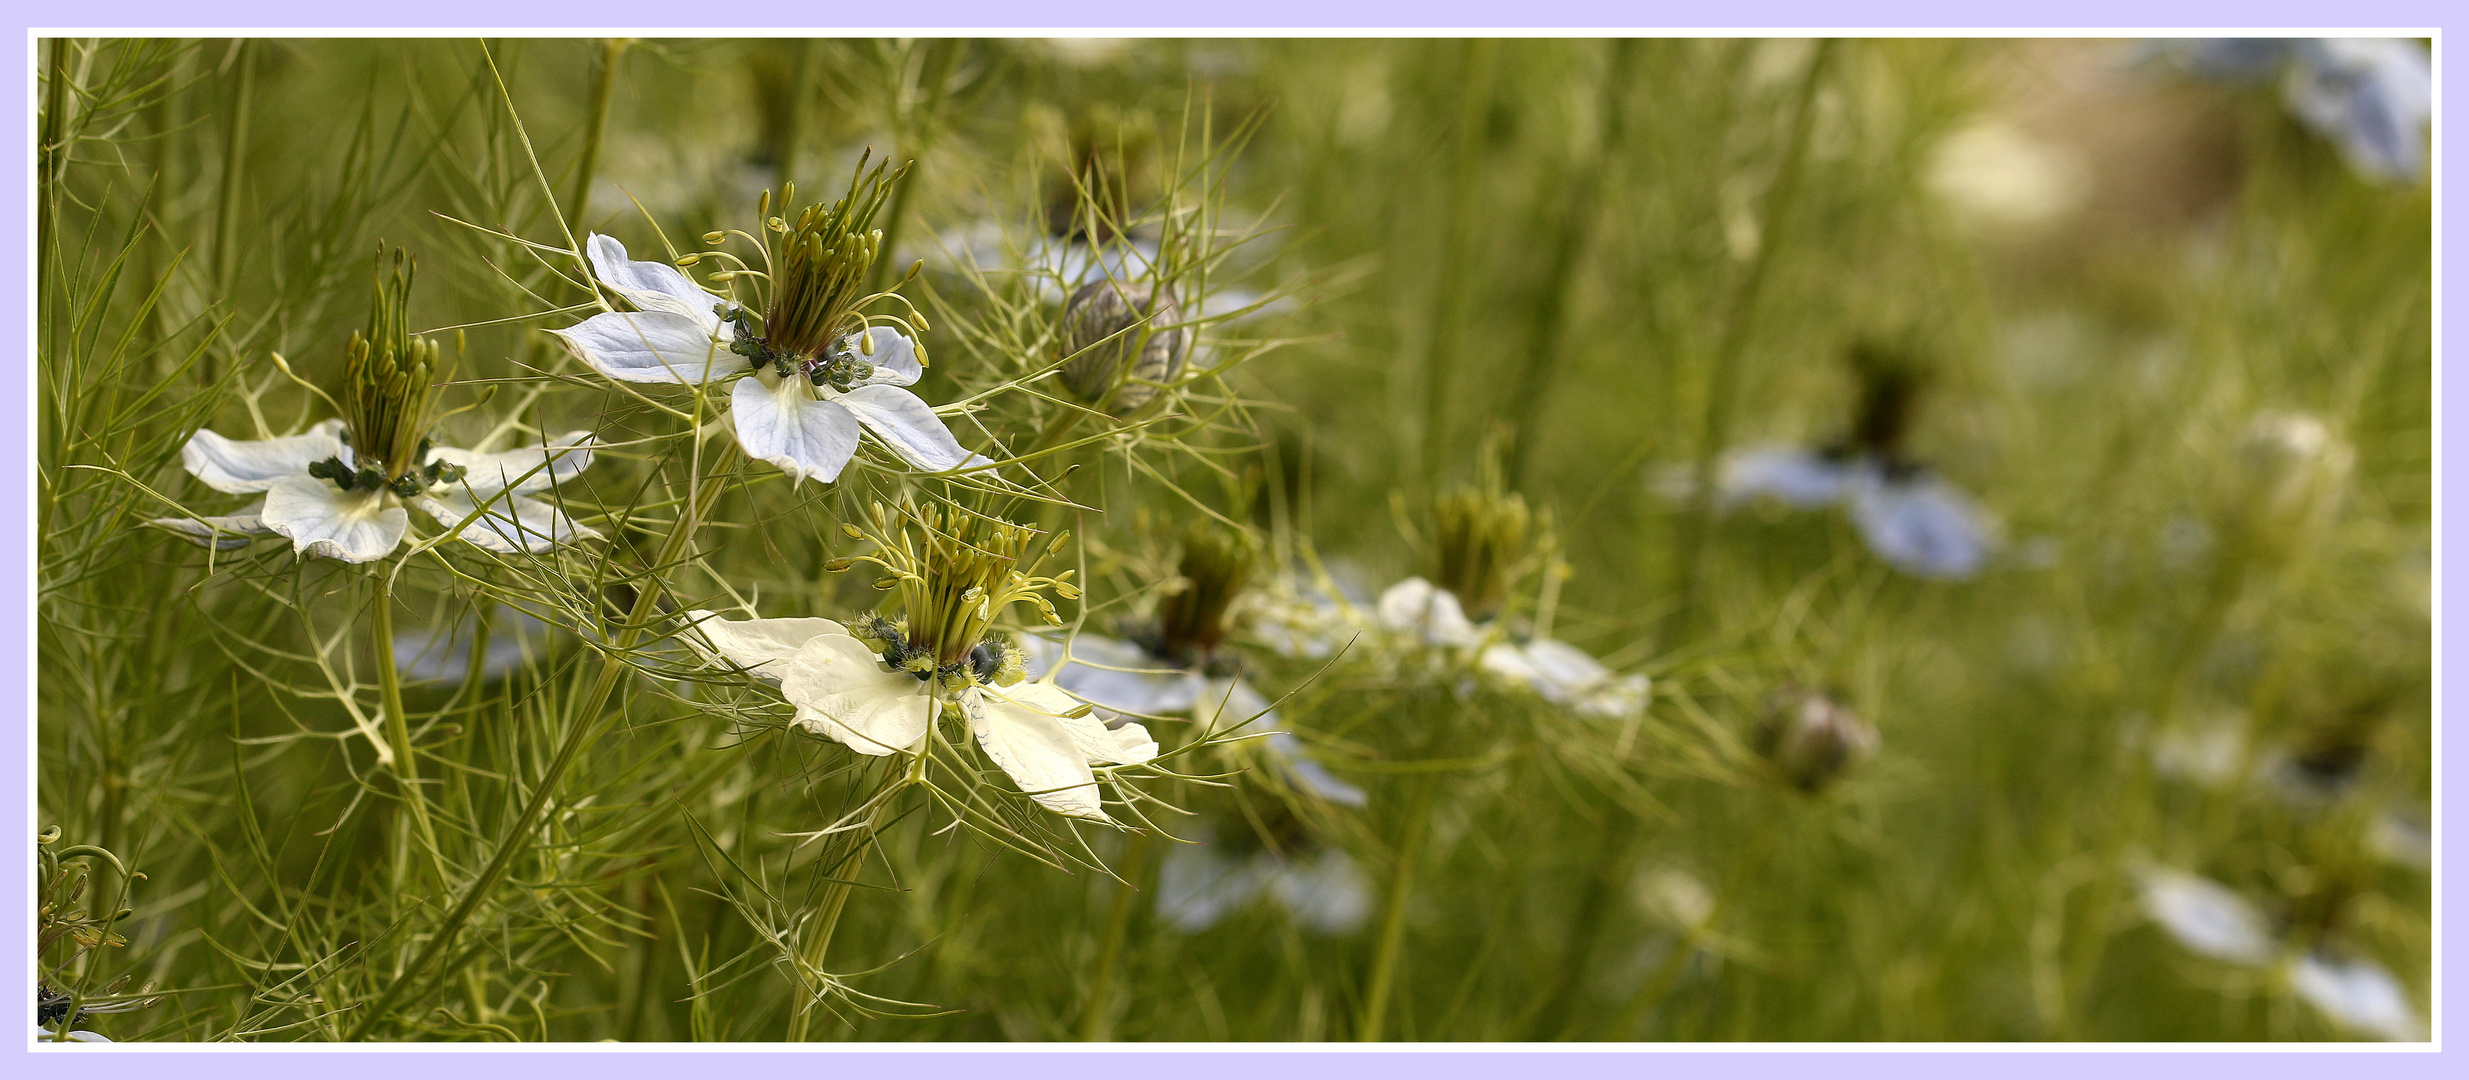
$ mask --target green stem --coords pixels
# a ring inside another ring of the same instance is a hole
[[[1636,830],[1636,817],[1614,806],[1612,820],[1595,829],[1599,844],[1586,866],[1589,871],[1573,913],[1560,964],[1558,982],[1537,1016],[1528,1037],[1534,1040],[1565,1037],[1571,1029],[1569,1010],[1589,971],[1593,948],[1628,848]]]
[[[1468,41],[1464,81],[1459,105],[1457,157],[1449,191],[1450,207],[1426,352],[1421,467],[1427,483],[1437,483],[1442,449],[1446,444],[1448,404],[1465,309],[1465,282],[1472,260],[1467,250],[1476,231],[1475,217],[1483,210],[1478,191],[1488,150],[1487,134],[1498,43],[1485,38]]]
[[[867,794],[867,807],[861,827],[848,835],[845,845],[819,864],[819,871],[827,878],[820,910],[808,926],[798,953],[801,970],[822,975],[839,920],[854,889],[856,869],[877,839],[883,811],[890,803],[887,792],[905,782],[909,761],[896,759],[888,764],[884,778]],[[806,991],[801,982],[800,995],[793,1008],[786,1042],[809,1041],[813,1022],[828,994]]]
[[[1717,466],[1726,436],[1737,367],[1756,324],[1755,316],[1794,211],[1815,116],[1818,91],[1837,45],[1834,38],[1819,41],[1798,89],[1788,140],[1760,215],[1762,237],[1729,307],[1708,375],[1709,385],[1693,462],[1690,503],[1681,525],[1680,543],[1676,547],[1679,604],[1674,611],[1685,621],[1698,622],[1697,598],[1705,547],[1713,512]],[[1635,468],[1632,461],[1621,472]]]
[[[952,70],[965,47],[961,39],[943,39],[928,44],[939,52],[921,119],[916,111],[906,117],[912,146],[907,155],[913,162],[924,158],[931,147]],[[881,251],[883,255],[872,268],[868,288],[870,292],[882,290],[891,271],[908,200],[919,179],[914,169],[899,181],[886,215]]]
[[[705,479],[699,466],[690,482],[696,486],[688,500],[689,512],[677,518],[610,648],[596,680],[583,699],[567,735],[489,863],[465,891],[416,959],[399,973],[346,1034],[346,1041],[360,1041],[386,1020],[389,1008],[427,975],[428,969],[447,951],[460,929],[501,882],[527,848],[536,824],[554,797],[562,777],[609,718],[606,706],[627,669],[623,656],[638,642],[648,628],[662,592],[658,570],[680,563],[690,549],[697,528],[725,486],[718,481]],[[735,463],[737,450],[732,440],[711,472],[724,473]]]
[[[578,226],[585,223],[592,181],[598,167],[616,76],[629,39],[605,38],[590,101],[584,142],[570,199],[566,209],[569,220]]]
[[[1389,884],[1378,943],[1358,1037],[1363,1042],[1381,1041],[1388,1004],[1402,947],[1408,895],[1421,845],[1428,828],[1429,811],[1438,781],[1438,773],[1427,771],[1416,775],[1408,801],[1408,808]]]
[[[1526,476],[1540,430],[1534,419],[1560,367],[1566,340],[1566,311],[1578,265],[1593,234],[1610,158],[1623,146],[1624,100],[1639,43],[1637,38],[1622,38],[1610,43],[1611,55],[1601,83],[1600,124],[1594,156],[1578,168],[1560,212],[1547,272],[1537,298],[1533,346],[1517,369],[1517,379],[1504,412],[1515,434],[1509,453],[1507,485],[1515,490]]]
[[[240,213],[254,78],[254,42],[244,40],[235,46],[235,77],[226,122],[216,224],[214,278],[217,297],[230,304],[240,245]]]
[[[394,654],[391,578],[382,564],[374,576],[376,594],[371,616],[373,657],[378,676],[384,728],[392,756],[392,769],[401,798],[409,813],[417,842],[426,848],[437,889],[450,889],[451,879],[444,864],[418,773],[402,698],[399,668]]]
[[[1089,997],[1084,1006],[1080,1027],[1080,1041],[1107,1041],[1109,1037],[1113,981],[1140,892],[1136,885],[1145,878],[1152,840],[1146,833],[1131,838],[1125,866],[1127,880],[1117,886]]]

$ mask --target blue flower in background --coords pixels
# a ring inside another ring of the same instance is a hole
[[[2287,39],[2196,39],[2166,43],[2157,50],[2190,74],[2219,82],[2256,82],[2279,73],[2287,109],[2306,127],[2335,144],[2355,171],[2373,180],[2405,184],[2419,176],[2425,163],[2425,130],[2432,117],[2431,59],[2422,44],[2407,38],[2291,38]]]
[[[1795,509],[1813,510],[1842,504],[1870,550],[1906,573],[1925,578],[1956,579],[1971,576],[1984,565],[1993,546],[1990,518],[1965,491],[1903,455],[1902,448],[1923,375],[1907,358],[1867,342],[1853,347],[1851,360],[1862,386],[1862,401],[1849,436],[1818,449],[1769,445],[1727,453],[1717,474],[1716,508],[1727,509],[1763,497]]]

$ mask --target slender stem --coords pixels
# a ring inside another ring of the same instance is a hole
[[[214,277],[217,297],[229,304],[239,255],[240,213],[254,78],[254,42],[243,40],[235,46],[235,77],[226,119],[223,159],[216,220]]]
[[[1636,830],[1637,817],[1614,806],[1611,820],[1596,829],[1598,844],[1591,860],[1586,865],[1588,873],[1572,916],[1559,967],[1558,982],[1536,1018],[1529,1039],[1561,1038],[1569,1031],[1568,1010],[1586,978],[1609,899],[1620,876],[1618,871]]]
[[[1798,90],[1786,147],[1759,217],[1764,234],[1731,302],[1709,369],[1709,383],[1693,462],[1690,504],[1681,526],[1680,542],[1676,547],[1679,604],[1674,610],[1684,621],[1697,622],[1697,593],[1706,539],[1713,510],[1716,467],[1727,431],[1736,371],[1756,322],[1755,317],[1787,226],[1791,224],[1815,116],[1818,91],[1838,43],[1833,38],[1819,41]],[[1632,461],[1622,471],[1636,467]]]
[[[1407,900],[1419,851],[1428,826],[1429,810],[1438,781],[1437,772],[1423,772],[1415,778],[1389,884],[1378,944],[1358,1036],[1360,1041],[1374,1042],[1382,1040],[1385,1017],[1403,941]]]
[[[1427,484],[1437,483],[1442,447],[1446,444],[1449,395],[1465,315],[1465,282],[1473,261],[1469,252],[1482,204],[1479,194],[1482,168],[1489,155],[1487,132],[1498,43],[1485,38],[1468,41],[1457,125],[1457,155],[1449,192],[1450,208],[1425,355],[1423,437],[1419,464]]]
[[[1117,886],[1097,964],[1089,997],[1084,1006],[1079,1035],[1082,1041],[1106,1041],[1109,1037],[1113,981],[1140,892],[1138,885],[1145,877],[1153,839],[1145,833],[1131,838],[1126,860],[1126,882]]]
[[[373,660],[377,671],[384,728],[393,757],[392,768],[399,793],[410,815],[417,841],[426,848],[437,888],[447,890],[451,884],[435,834],[425,796],[420,783],[401,691],[400,674],[394,651],[391,580],[382,563],[374,576],[376,594],[371,617]]]
[[[952,71],[965,47],[962,39],[941,39],[929,43],[938,53],[923,109],[906,112],[907,156],[913,161],[925,158],[938,130],[938,120]],[[899,180],[886,215],[881,250],[883,254],[872,267],[868,287],[870,291],[880,291],[888,279],[910,196],[919,180],[916,170],[912,171]]]
[[[1567,338],[1566,312],[1577,268],[1594,233],[1610,160],[1623,144],[1625,98],[1640,41],[1633,37],[1611,41],[1608,68],[1602,77],[1598,139],[1592,157],[1579,166],[1559,207],[1559,227],[1555,232],[1544,283],[1537,296],[1533,346],[1517,369],[1517,377],[1505,411],[1515,436],[1508,453],[1507,482],[1514,489],[1526,477],[1541,431],[1535,417],[1561,365]]]
[[[675,521],[627,617],[620,627],[596,680],[583,699],[567,735],[489,863],[467,888],[413,963],[400,972],[345,1035],[347,1042],[362,1039],[387,1018],[388,1009],[427,974],[429,968],[447,951],[459,930],[506,877],[516,859],[527,850],[535,825],[554,798],[562,777],[611,716],[606,706],[627,669],[623,657],[647,631],[662,592],[657,570],[680,562],[691,548],[694,534],[725,485],[704,478],[698,466],[690,482],[696,486],[688,501],[690,511]],[[716,476],[736,464],[737,446],[731,440],[711,469]]]
[[[625,38],[605,38],[591,97],[583,147],[566,212],[570,221],[577,225],[585,224],[593,177],[597,169],[613,93],[613,87],[623,54],[629,43]]]
[[[861,827],[849,834],[845,847],[821,863],[818,870],[827,877],[822,904],[799,947],[799,967],[821,976],[840,917],[854,888],[856,868],[877,840],[883,811],[893,801],[887,797],[891,789],[905,783],[908,761],[897,759],[889,763],[883,778],[866,796],[867,806]],[[801,982],[800,995],[794,1006],[786,1040],[800,1043],[809,1039],[815,1017],[828,995],[818,992],[805,992]]]

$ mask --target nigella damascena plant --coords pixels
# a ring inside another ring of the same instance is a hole
[[[2190,952],[2214,962],[2270,972],[2291,991],[2341,1027],[2361,1035],[2393,1041],[2417,1041],[2426,1038],[2425,1026],[2404,985],[2388,969],[2320,934],[2311,941],[2295,940],[2289,932],[2276,932],[2273,921],[2237,891],[2208,878],[2166,866],[2145,863],[2132,869],[2144,914]]]
[[[1030,677],[1041,678],[1052,672],[1052,682],[1111,717],[1187,715],[1208,730],[1242,736],[1261,735],[1256,752],[1264,766],[1292,791],[1339,805],[1363,806],[1365,791],[1336,777],[1290,732],[1278,730],[1279,718],[1271,703],[1243,677],[1241,658],[1229,647],[1238,602],[1258,559],[1254,543],[1244,534],[1202,525],[1185,530],[1176,576],[1159,602],[1153,619],[1128,626],[1122,640],[1082,632],[1065,640],[1032,634],[1021,638]]]
[[[1471,658],[1483,673],[1583,715],[1613,718],[1632,717],[1645,709],[1651,685],[1644,675],[1616,675],[1585,651],[1549,637],[1547,632],[1519,633],[1502,616],[1512,588],[1540,553],[1529,550],[1533,517],[1521,496],[1501,490],[1497,471],[1487,464],[1478,484],[1446,492],[1435,499],[1433,510],[1437,578],[1409,577],[1385,590],[1376,603],[1377,620],[1397,638],[1446,656]]]
[[[1863,342],[1851,349],[1851,361],[1861,385],[1861,403],[1850,433],[1815,449],[1784,446],[1754,447],[1726,454],[1717,477],[1717,507],[1727,508],[1761,496],[1804,511],[1842,504],[1870,549],[1904,572],[1923,578],[1960,579],[1978,572],[1991,550],[1989,519],[1965,492],[1907,455],[1904,448],[1923,380],[1921,371],[1899,353]]]
[[[871,553],[834,562],[835,570],[871,562],[888,572],[876,585],[900,596],[899,615],[864,614],[847,624],[824,618],[723,620],[707,610],[688,613],[711,655],[779,687],[799,726],[868,756],[923,755],[941,734],[938,719],[949,714],[965,725],[985,755],[1036,803],[1066,816],[1104,821],[1100,773],[1153,760],[1159,747],[1140,723],[1106,724],[1085,704],[1051,683],[1027,680],[1022,652],[993,626],[1014,603],[1030,606],[1049,626],[1059,623],[1045,593],[1076,598],[1071,571],[1039,577],[1037,567],[1059,550],[1063,537],[1045,543],[1035,530],[963,511],[875,506],[871,531],[843,525],[852,538],[873,541]]]
[[[220,492],[264,495],[258,505],[240,514],[159,519],[152,523],[222,550],[246,546],[254,537],[276,535],[291,539],[296,553],[362,564],[386,557],[400,545],[409,527],[407,507],[416,508],[476,547],[499,553],[538,552],[600,534],[572,520],[557,504],[532,497],[588,467],[593,454],[589,432],[573,431],[534,447],[491,453],[435,445],[431,440],[442,373],[437,343],[411,333],[406,310],[415,263],[398,248],[390,266],[383,247],[378,252],[371,326],[365,334],[355,331],[347,346],[342,394],[329,399],[343,415],[291,436],[239,441],[203,428],[182,447],[183,464],[189,473]]]
[[[2388,183],[2409,183],[2424,173],[2426,131],[2432,112],[2431,62],[2427,50],[2416,40],[2401,38],[2292,38],[2284,39],[2197,39],[2170,43],[2159,50],[2191,74],[2217,81],[2251,83],[2279,75],[2285,107],[2302,124],[2337,147],[2352,170],[2367,179]]]
[[[1754,748],[1770,763],[1778,777],[1797,790],[1816,794],[1837,782],[1876,752],[1879,741],[1877,731],[1848,707],[1821,693],[1801,687],[1784,687],[1770,699],[1766,713],[1755,733]]]
[[[779,468],[797,483],[809,478],[835,482],[857,451],[863,431],[922,472],[947,472],[991,463],[964,450],[934,409],[907,388],[920,378],[928,358],[914,336],[926,330],[925,319],[895,291],[869,292],[866,283],[880,252],[882,232],[868,228],[901,175],[861,164],[846,195],[832,205],[810,204],[792,220],[770,216],[770,191],[758,200],[761,236],[733,229],[704,236],[714,250],[686,256],[678,266],[630,259],[622,243],[596,233],[585,244],[596,278],[637,310],[605,312],[554,333],[587,365],[612,379],[636,383],[701,385],[731,379],[730,408],[736,437],[748,456]],[[733,295],[724,298],[695,285],[679,267],[718,262]],[[718,246],[733,237],[756,245],[763,264],[753,268]],[[897,301],[907,315],[869,315],[867,305]],[[782,210],[792,205],[794,186],[783,186]],[[734,298],[740,285],[755,295],[750,303]]]

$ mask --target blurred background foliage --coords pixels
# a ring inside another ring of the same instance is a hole
[[[151,1007],[86,1023],[116,1039],[336,1038],[373,1002],[414,899],[384,889],[383,788],[336,707],[275,688],[308,645],[268,586],[214,577],[199,550],[136,526],[179,492],[178,447],[200,425],[291,431],[323,414],[304,393],[264,380],[274,352],[315,382],[336,369],[380,238],[420,253],[419,323],[463,329],[471,393],[495,379],[548,430],[627,423],[595,388],[536,376],[559,355],[531,314],[584,301],[475,225],[548,243],[603,230],[646,257],[747,217],[757,191],[790,178],[824,191],[867,149],[918,162],[884,226],[897,269],[926,261],[916,300],[947,326],[983,315],[964,267],[986,238],[1069,231],[1076,175],[1139,208],[1210,138],[1227,146],[1214,210],[1235,247],[1215,280],[1270,302],[1241,332],[1278,346],[1232,375],[1257,421],[1204,501],[1318,557],[1358,602],[1426,563],[1399,530],[1497,446],[1506,484],[1546,516],[1568,570],[1554,634],[1656,683],[1644,725],[1583,725],[1487,689],[1256,659],[1286,717],[1323,738],[1370,808],[1321,832],[1370,870],[1404,930],[1386,1036],[1422,1039],[2286,1039],[2342,1036],[2279,980],[2180,950],[2138,901],[2136,866],[2173,865],[2217,879],[2261,907],[2288,942],[2377,960],[2421,1003],[2429,991],[2431,238],[2428,188],[2363,180],[2263,88],[2196,82],[2120,43],[2058,40],[1005,40],[460,41],[48,41],[41,44],[40,820],[119,857],[84,887],[129,899],[120,942],[45,957],[98,1004],[156,994]],[[796,910],[799,843],[853,788],[840,747],[716,717],[647,691],[579,766],[541,840],[428,999],[399,1003],[403,1036],[460,1039],[775,1039],[789,990],[749,909]],[[886,890],[850,909],[851,985],[908,1007],[849,1013],[825,1037],[861,1039],[1334,1039],[1361,1036],[1374,931],[1325,932],[1261,900],[1190,934],[1117,884],[918,827],[885,841]],[[1860,392],[1849,349],[1893,339],[1927,369],[1907,447],[1997,520],[1989,563],[1963,581],[1902,575],[1837,516],[1715,505],[1705,488],[1729,448],[1845,436]],[[576,644],[542,630],[514,675],[420,689],[472,822],[498,821],[555,734]],[[1815,796],[1770,782],[1751,744],[1784,686],[1823,687],[1880,731],[1875,759]],[[828,496],[713,557],[740,589],[827,614],[860,594],[826,578]],[[1105,490],[1092,603],[1141,587],[1141,517],[1189,514],[1179,499],[1130,481]],[[2263,416],[2307,415],[2347,461],[2305,512],[2282,512]],[[947,330],[921,393],[939,403],[1021,356]],[[1441,729],[1480,728],[1487,763],[1455,771],[1422,821],[1414,763],[1449,757]],[[1279,828],[1242,791],[1186,786],[1222,835]],[[1093,834],[1097,853],[1145,888],[1158,856],[1125,836]],[[487,592],[432,573],[419,585],[443,627]],[[345,588],[332,567],[309,566],[302,595]]]

